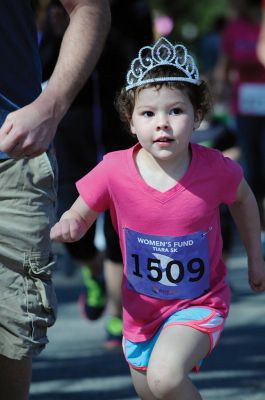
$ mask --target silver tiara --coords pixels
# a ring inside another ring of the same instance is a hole
[[[192,83],[198,85],[201,83],[198,70],[192,56],[188,54],[186,47],[180,44],[173,45],[164,37],[160,37],[153,46],[146,46],[141,48],[137,57],[132,62],[126,78],[127,84],[125,88],[127,90],[146,84],[150,83],[168,81],[179,81]],[[149,71],[157,67],[166,65],[175,67],[176,68],[184,73],[183,77],[176,76],[162,77],[147,79],[144,78]]]

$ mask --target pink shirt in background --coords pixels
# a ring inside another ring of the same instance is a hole
[[[264,114],[265,94],[265,69],[259,61],[257,57],[256,49],[260,31],[260,24],[252,22],[239,18],[228,22],[223,34],[223,39],[222,50],[230,61],[235,73],[234,85],[232,95],[232,112],[236,114],[247,115],[255,115]]]
[[[222,202],[229,204],[235,201],[238,186],[243,176],[241,167],[233,161],[224,157],[219,151],[192,144],[192,160],[188,170],[184,176],[175,186],[163,193],[149,186],[141,177],[134,162],[134,153],[139,150],[139,143],[131,149],[109,153],[104,157],[103,161],[77,183],[77,188],[81,196],[91,209],[101,212],[109,208],[114,226],[119,235],[124,265],[124,277],[122,286],[123,308],[123,326],[124,336],[132,341],[142,341],[152,336],[165,319],[177,310],[192,306],[213,307],[225,318],[228,313],[230,299],[229,289],[226,280],[226,267],[221,259],[222,249],[222,241],[220,229],[219,206]]]

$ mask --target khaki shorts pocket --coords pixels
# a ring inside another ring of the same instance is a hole
[[[46,343],[47,339],[46,335],[48,327],[52,326],[55,322],[57,315],[57,299],[53,283],[51,278],[52,272],[55,268],[56,262],[53,258],[47,265],[40,267],[35,264],[29,263],[27,276],[25,278],[27,281],[27,306],[28,316],[30,317],[32,325],[31,335],[33,341],[38,341],[41,343]]]

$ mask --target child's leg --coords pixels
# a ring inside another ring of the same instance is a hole
[[[147,380],[146,371],[137,370],[130,367],[130,370],[134,386],[135,389],[140,399],[145,400],[157,400],[153,395],[148,385]]]
[[[175,325],[171,325],[163,329],[156,343],[151,355],[147,373],[147,383],[155,399],[164,400],[201,400],[201,396],[189,378],[188,375],[195,365],[206,356],[210,349],[210,340],[208,334],[199,331],[188,326]],[[149,400],[149,397],[143,397],[144,400]]]
[[[161,333],[152,352],[147,372],[130,368],[134,386],[137,393],[142,400],[202,400],[201,396],[189,378],[188,375],[195,365],[206,356],[210,348],[210,340],[208,335],[190,327],[178,325],[172,325],[165,328]]]
[[[132,342],[125,338],[123,344],[124,353],[129,365],[136,368],[131,370],[134,385],[137,392],[142,400],[202,400],[198,391],[189,379],[188,375],[194,368],[199,369],[200,363],[216,345],[220,336],[224,323],[224,319],[214,310],[204,307],[193,307],[177,311],[168,318],[152,337],[145,341],[141,342]],[[147,371],[147,374],[139,371]]]

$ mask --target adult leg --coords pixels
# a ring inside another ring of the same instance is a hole
[[[115,262],[107,258],[104,262],[104,273],[106,284],[107,294],[108,298],[107,303],[107,310],[110,315],[121,318],[121,312],[122,308],[121,303],[121,289],[123,273],[123,268],[122,263]]]
[[[262,230],[265,230],[264,212],[263,208],[264,184],[263,180],[264,176],[263,168],[264,164],[263,156],[264,154],[264,122],[262,117],[257,117],[241,116],[237,118],[238,138],[242,153],[242,159],[245,176],[256,198],[259,210]]]
[[[59,169],[58,202],[58,219],[71,206],[78,196],[78,192],[75,186],[75,182],[95,167],[98,161],[98,151],[93,122],[93,109],[92,105],[93,99],[93,94],[87,86],[86,90],[89,98],[83,99],[81,95],[76,103],[69,110],[59,125],[59,132],[54,141],[56,150]],[[97,320],[102,314],[105,308],[105,295],[103,275],[103,256],[96,248],[94,242],[96,224],[93,224],[87,233],[80,241],[72,243],[66,243],[65,245],[73,261],[72,266],[72,271],[68,266],[67,274],[73,272],[77,264],[82,267],[82,275],[84,283],[84,289],[79,298],[79,302],[82,314],[86,318],[90,320]]]
[[[106,337],[104,343],[104,347],[108,349],[116,348],[117,347],[121,347],[122,343],[122,316],[121,293],[121,285],[123,273],[123,268],[121,263],[117,263],[108,259],[104,261],[104,275],[106,288],[107,298],[107,318],[105,327],[106,333]]]
[[[175,325],[171,325],[162,330],[153,350],[150,359],[147,372],[147,379],[148,385],[155,398],[161,400],[175,400],[179,399],[184,400],[201,400],[200,394],[189,378],[189,374],[196,364],[206,356],[210,349],[210,340],[208,335],[188,326]]]
[[[31,358],[25,358],[22,360],[14,360],[0,355],[0,378],[1,398],[11,400],[27,400],[29,395],[29,389],[31,381],[32,366],[32,362]]]
[[[95,255],[91,258],[83,259],[81,266],[81,270],[83,279],[84,287],[84,291],[80,294],[79,299],[79,303],[81,310],[82,315],[86,318],[92,321],[96,320],[101,317],[105,309],[106,303],[105,287],[105,283],[103,273],[103,255],[101,252],[97,251]]]
[[[109,212],[106,212],[104,222],[104,231],[106,242],[106,251],[104,263],[104,273],[107,295],[107,309],[108,317],[106,325],[106,332],[107,336],[105,342],[105,347],[109,348],[121,346],[122,340],[122,311],[121,290],[123,274],[123,268],[122,259],[118,236],[113,227],[112,224]]]
[[[51,279],[55,263],[52,258],[49,236],[50,228],[55,219],[56,189],[56,165],[52,148],[49,152],[28,160],[4,160],[0,162],[0,185],[3,189],[0,196],[1,239],[0,244],[0,354],[0,383],[1,399],[24,400],[28,399],[29,389],[31,378],[31,356],[36,356],[43,350],[48,341],[47,336],[47,329],[54,324],[56,316],[56,299]]]

